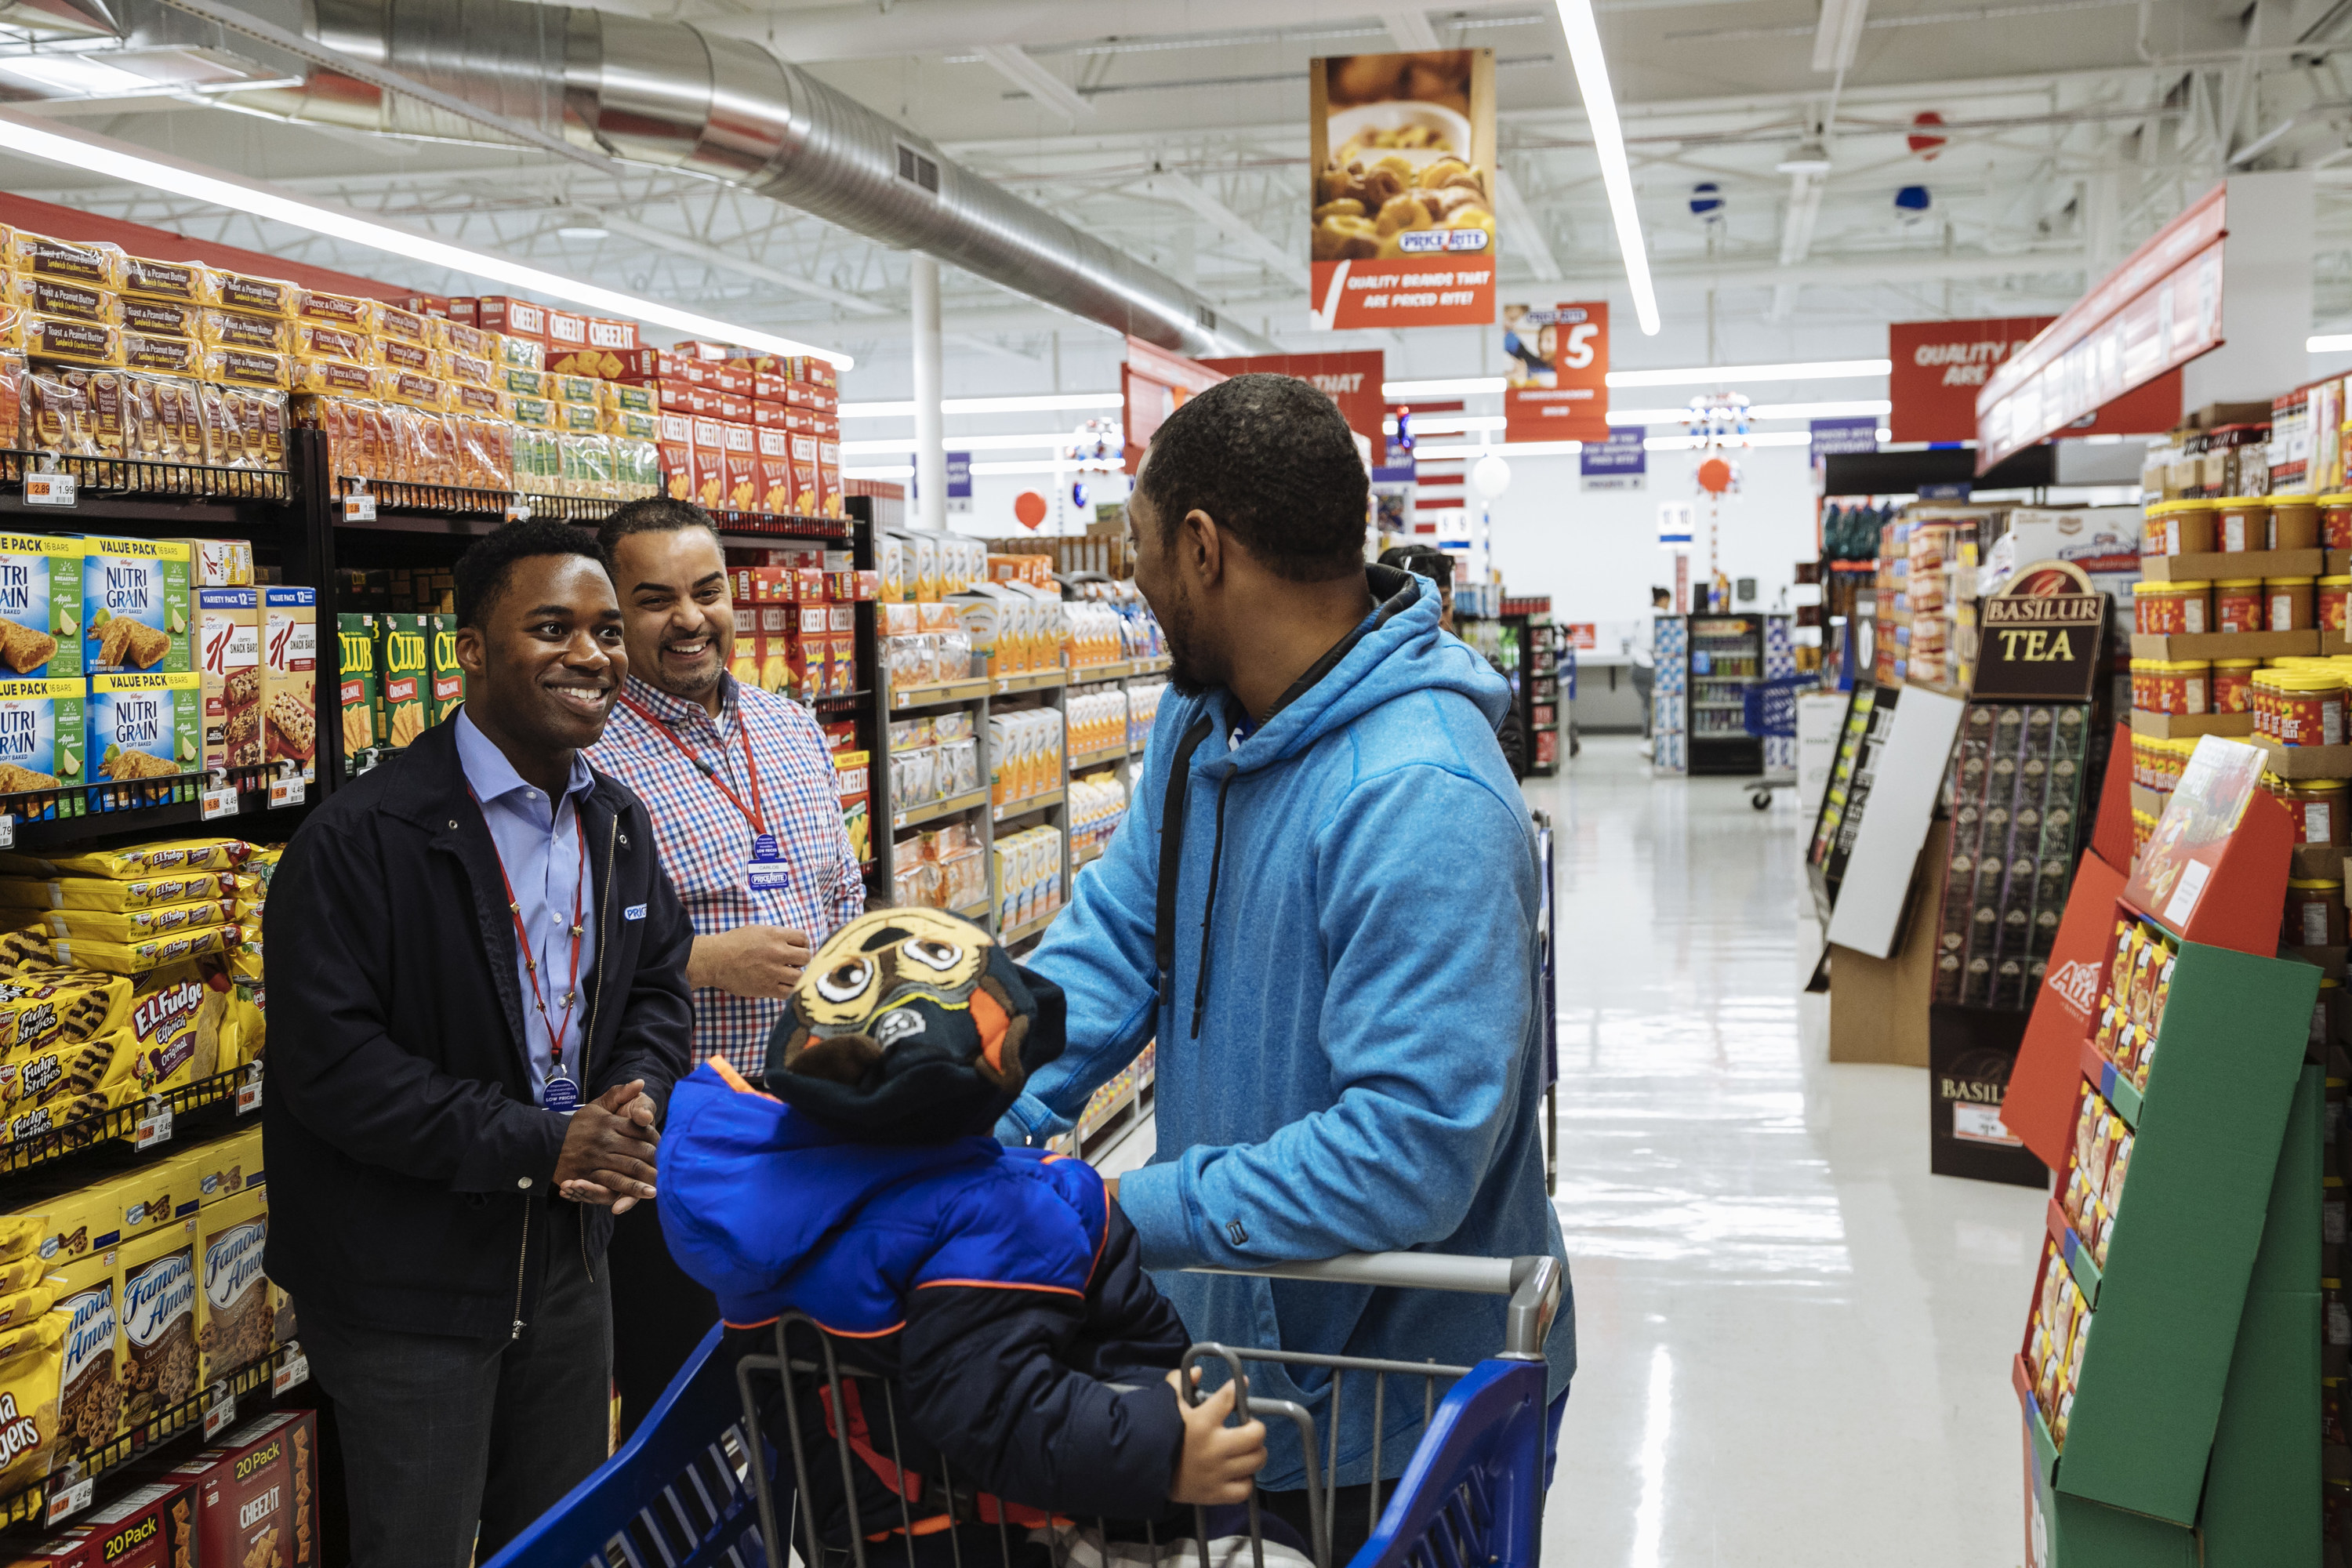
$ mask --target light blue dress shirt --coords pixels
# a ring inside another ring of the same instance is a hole
[[[593,784],[586,758],[576,752],[563,797],[551,804],[544,792],[522,778],[462,707],[456,721],[456,740],[463,772],[481,807],[517,903],[529,958],[536,959],[539,993],[548,1010],[545,1023],[533,1003],[533,980],[523,952],[517,954],[517,972],[526,1027],[526,1052],[534,1096],[542,1097],[551,1058],[550,1024],[564,1026],[566,984],[572,970],[572,926],[576,898],[582,926],[578,973],[580,991],[563,1039],[569,1075],[587,1099],[582,1061],[588,1025],[588,995],[595,943],[593,879],[583,881],[580,809]]]

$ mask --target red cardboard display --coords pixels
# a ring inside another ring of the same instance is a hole
[[[2046,1165],[2055,1172],[2064,1168],[2076,1111],[2076,1088],[2081,1079],[2082,1044],[2089,1031],[2099,992],[2100,972],[2112,937],[2116,905],[2125,888],[2126,874],[2108,862],[2095,844],[2081,858],[2000,1110],[2002,1122]],[[2124,770],[2110,763],[2109,782]]]
[[[2216,736],[2201,737],[2124,890],[2123,900],[2188,940],[2266,958],[2276,952],[2294,835],[2285,807],[2258,787],[2264,764],[2261,748]]]
[[[2134,854],[2130,792],[2130,730],[2119,721],[2105,767],[2090,846],[2110,868],[2129,868]]]

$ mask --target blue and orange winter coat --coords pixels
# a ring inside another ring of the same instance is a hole
[[[861,1527],[870,1534],[899,1527],[902,1497],[921,1534],[953,1519],[1033,1524],[1048,1513],[1147,1521],[1165,1512],[1183,1435],[1174,1391],[1163,1381],[1189,1342],[1179,1318],[1142,1270],[1136,1236],[1093,1169],[1082,1162],[1004,1147],[987,1135],[904,1146],[857,1142],[755,1089],[716,1060],[677,1084],[659,1154],[660,1217],[672,1256],[714,1293],[743,1351],[772,1350],[777,1321],[799,1313],[822,1329],[839,1362],[889,1380],[894,1410],[875,1411],[870,1391],[839,1413],[813,1379],[799,1385],[804,1435],[823,1441],[810,1449],[812,1507],[829,1542],[845,1542],[848,1522],[831,1440],[844,1414],[856,1453]],[[791,1341],[796,1357],[814,1352],[814,1330]]]

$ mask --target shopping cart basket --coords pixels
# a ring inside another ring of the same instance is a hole
[[[792,1371],[810,1375],[831,1410],[844,1410],[843,1385],[861,1384],[870,1441],[896,1440],[898,1415],[889,1384],[836,1359],[830,1342],[812,1331],[792,1337],[815,1353],[795,1353],[786,1336],[810,1320],[793,1313],[775,1325],[774,1352],[730,1357],[715,1326],[623,1448],[490,1562],[494,1568],[786,1568],[789,1540],[799,1547],[803,1568],[890,1568],[914,1560],[912,1521],[902,1498],[894,1519],[866,1520],[859,1513],[848,1423],[842,1423],[835,1454],[811,1453],[801,1436]],[[1246,1367],[1251,1362],[1331,1369],[1333,1434],[1328,1458],[1309,1460],[1307,1476],[1316,1568],[1329,1568],[1337,1501],[1337,1415],[1342,1394],[1369,1383],[1375,1411],[1371,1474],[1381,1474],[1379,1436],[1392,1381],[1420,1384],[1425,1426],[1410,1462],[1385,1500],[1376,1479],[1370,1489],[1374,1531],[1349,1568],[1532,1568],[1537,1562],[1549,1439],[1543,1344],[1558,1309],[1564,1272],[1549,1257],[1497,1259],[1390,1252],[1268,1268],[1265,1276],[1347,1285],[1440,1289],[1509,1297],[1500,1352],[1471,1367],[1194,1344],[1183,1363],[1206,1367],[1205,1390],[1237,1378],[1251,1414],[1297,1429],[1305,1456],[1323,1455],[1310,1414],[1294,1403],[1247,1396]],[[846,1549],[824,1546],[809,1510],[793,1509],[814,1463],[840,1466],[850,1516]],[[761,1422],[761,1406],[780,1384],[792,1415],[782,1454]],[[998,1563],[984,1552],[968,1568],[1010,1568],[1018,1531],[997,1523]],[[1265,1565],[1256,1497],[1250,1500],[1248,1535],[1253,1568]],[[1169,1568],[1209,1562],[1206,1550],[1174,1557]],[[953,1476],[937,1478],[948,1497],[959,1496]],[[1195,1541],[1207,1542],[1206,1521],[1195,1512]]]
[[[1797,736],[1797,692],[1818,686],[1818,678],[1808,675],[1774,678],[1748,684],[1742,689],[1742,724],[1744,734],[1762,740]],[[1751,806],[1760,811],[1769,807],[1775,788],[1793,788],[1797,782],[1793,772],[1783,773],[1767,773],[1749,783]]]

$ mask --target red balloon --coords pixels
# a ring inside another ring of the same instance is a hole
[[[1025,527],[1034,531],[1040,526],[1047,515],[1048,504],[1045,497],[1034,490],[1021,492],[1014,500],[1013,510],[1016,519]]]
[[[1732,480],[1731,466],[1721,458],[1712,458],[1704,461],[1697,469],[1696,478],[1700,486],[1710,493],[1720,494],[1728,489]]]
[[[1914,131],[1906,139],[1909,150],[1926,161],[1932,161],[1948,140],[1943,136],[1926,133],[1925,127],[1942,127],[1946,123],[1938,111],[1926,110],[1916,115],[1913,121]]]

